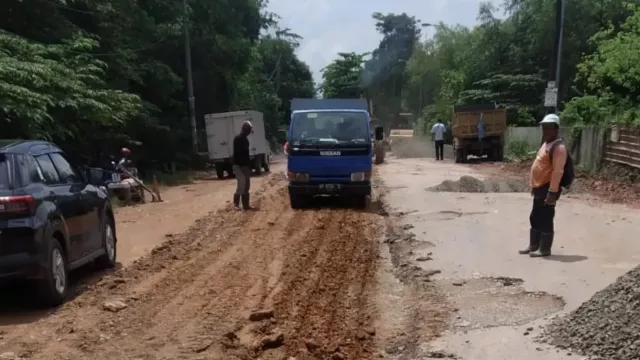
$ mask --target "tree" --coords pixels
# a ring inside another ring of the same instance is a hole
[[[0,90],[0,127],[3,137],[45,138],[56,142],[64,149],[89,157],[98,150],[113,151],[124,145],[132,147],[141,167],[150,168],[161,162],[174,161],[187,165],[191,158],[191,135],[187,111],[183,28],[188,25],[191,35],[192,62],[198,127],[204,130],[204,114],[242,108],[264,111],[268,136],[275,137],[279,127],[285,123],[289,97],[293,95],[314,96],[311,72],[296,56],[294,50],[301,38],[290,30],[277,27],[278,16],[266,10],[267,0],[189,0],[186,19],[180,2],[171,0],[140,1],[116,0],[5,0],[2,8],[10,15],[0,18]],[[206,149],[204,131],[200,131],[202,150]],[[261,31],[272,32],[276,35],[261,37]]]
[[[506,0],[503,7],[507,14],[507,18],[499,19],[493,14],[499,10],[490,4],[482,4],[479,9],[477,26],[471,28],[439,24],[433,37],[416,46],[406,69],[408,81],[404,84],[403,103],[404,108],[424,115],[426,123],[436,118],[448,119],[454,104],[495,103],[507,109],[509,123],[519,125],[532,125],[544,115],[543,96],[549,73],[555,33],[555,0]],[[595,120],[612,101],[619,105],[623,103],[621,94],[632,88],[618,88],[615,95],[594,90],[613,86],[610,82],[598,80],[605,63],[610,64],[614,56],[612,52],[607,52],[606,58],[601,56],[606,48],[603,38],[610,39],[622,31],[625,40],[634,32],[624,21],[635,11],[633,6],[625,6],[623,2],[614,0],[568,1],[565,21],[559,97],[566,105],[567,114],[574,109],[583,109],[581,117],[587,116],[588,103],[593,103],[592,116]],[[598,41],[590,40],[598,32],[603,32]],[[628,1],[638,6],[640,0]],[[636,94],[631,92],[625,103]],[[632,66],[625,70],[633,74]]]
[[[339,57],[322,70],[322,74],[323,82],[321,86],[322,93],[325,98],[359,98],[362,93],[362,83],[361,76],[363,68],[364,57],[369,54],[359,54],[353,53],[338,53]]]
[[[616,32],[616,28],[610,27],[602,30],[593,36],[592,43],[596,48],[595,52],[584,57],[582,61],[577,68],[577,80],[585,90],[586,94],[572,99],[568,103],[565,111],[567,120],[571,123],[585,124],[594,123],[603,123],[609,121],[640,122],[638,106],[640,105],[640,55],[637,50],[640,46],[640,7],[630,4],[627,8],[633,12],[620,27],[620,31]]]
[[[373,17],[376,21],[376,28],[383,37],[377,48],[372,51],[371,58],[365,62],[362,78],[362,85],[366,88],[365,95],[372,102],[374,116],[378,117],[382,125],[388,124],[397,119],[401,110],[403,89],[406,83],[406,76],[405,69],[420,35],[420,31],[417,20],[413,17],[406,14],[388,14],[374,13]]]

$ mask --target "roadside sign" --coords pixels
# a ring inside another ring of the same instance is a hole
[[[547,88],[545,92],[544,106],[547,107],[554,107],[557,105],[558,89],[556,88]]]

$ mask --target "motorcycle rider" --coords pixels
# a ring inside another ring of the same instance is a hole
[[[134,167],[130,167],[132,163],[130,159],[129,161],[129,156],[131,153],[130,149],[126,147],[122,147],[120,152],[122,157],[121,158],[116,165],[116,171],[120,171],[121,172],[126,176],[122,170],[126,170],[128,172],[132,175],[137,177],[137,169]]]

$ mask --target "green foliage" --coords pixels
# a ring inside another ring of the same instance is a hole
[[[362,81],[361,77],[363,69],[364,57],[369,54],[343,53],[338,53],[339,58],[335,60],[322,70],[323,82],[321,86],[322,95],[326,98],[360,98],[362,90]]]
[[[509,139],[506,145],[506,155],[509,159],[518,160],[526,160],[534,158],[536,149],[525,139],[519,139]]]
[[[640,104],[640,55],[637,50],[640,46],[640,7],[628,3],[626,9],[633,12],[620,27],[618,32],[613,26],[601,30],[592,37],[591,42],[596,48],[595,52],[584,57],[578,66],[577,81],[581,83],[587,94],[574,98],[567,104],[562,116],[567,123],[577,125],[600,124],[610,122],[640,123],[640,113],[637,109]]]
[[[180,1],[78,0],[5,0],[2,8],[10,15],[0,18],[0,130],[3,138],[42,138],[54,141],[71,153],[87,160],[99,151],[115,153],[120,146],[131,146],[140,167],[162,167],[162,163],[173,161],[186,165],[192,163],[191,134],[187,111],[186,70],[183,30],[186,25],[190,31],[197,126],[204,131],[204,114],[242,109],[264,111],[267,136],[274,139],[287,122],[290,97],[315,95],[311,71],[294,54],[301,38],[287,29],[278,28],[278,16],[266,11],[267,0],[189,0],[186,19]],[[201,141],[201,150],[205,151],[206,143]],[[260,36],[261,31],[272,35]]]
[[[97,42],[86,38],[76,38],[59,45],[46,45],[36,44],[19,37],[0,32],[0,114],[11,131],[22,137],[72,139],[81,137],[87,129],[82,121],[93,121],[97,126],[108,127],[112,124],[122,124],[142,110],[140,97],[109,88],[103,80],[107,64],[79,52],[91,50],[97,46]],[[76,123],[69,122],[62,118],[56,122],[56,114],[76,118],[82,122]],[[4,127],[2,133],[6,135]]]
[[[403,110],[416,114],[417,128],[435,118],[449,119],[453,105],[495,103],[508,109],[508,122],[513,125],[534,125],[545,113],[543,97],[553,52],[555,29],[555,0],[505,0],[503,9],[507,14],[506,18],[498,19],[493,14],[500,10],[487,3],[480,5],[477,26],[471,28],[441,24],[435,25],[436,32],[431,38],[417,42],[406,69],[407,80],[403,90]],[[559,99],[564,103],[563,119],[568,123],[580,122],[595,123],[612,120],[631,121],[638,118],[637,112],[640,84],[640,55],[636,49],[640,48],[640,22],[636,6],[640,5],[640,0],[623,2],[618,0],[585,0],[567,2],[559,95]]]

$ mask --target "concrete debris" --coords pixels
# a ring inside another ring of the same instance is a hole
[[[105,302],[104,301],[103,306],[102,306],[104,310],[112,312],[118,312],[126,308],[127,304],[120,300],[110,300]]]

